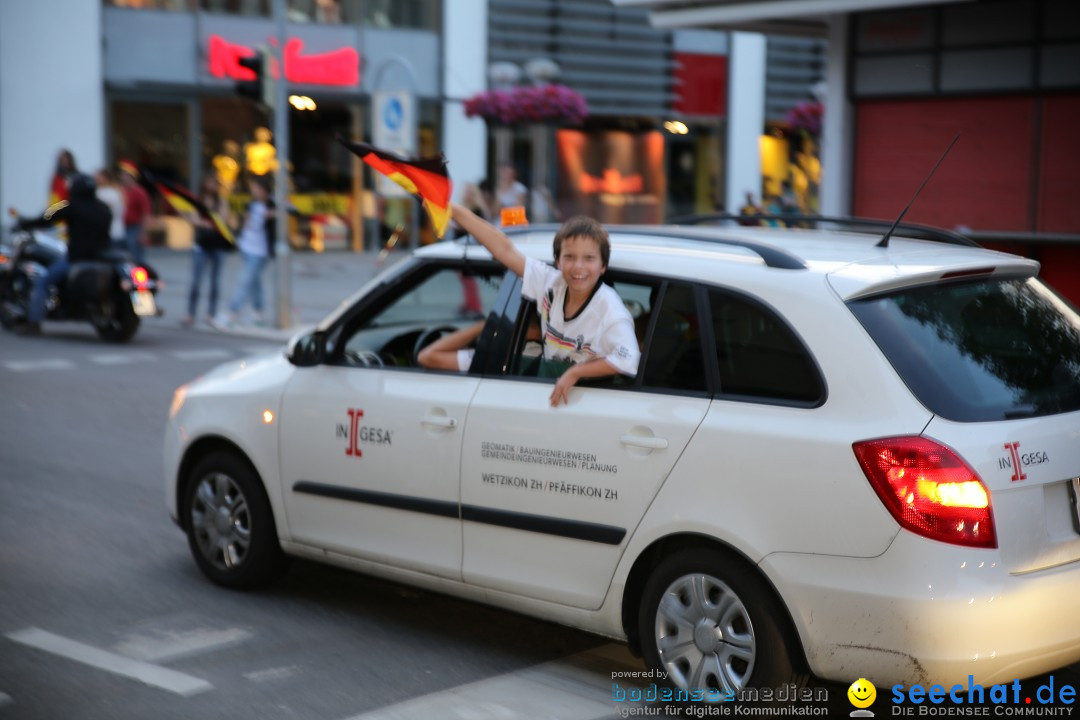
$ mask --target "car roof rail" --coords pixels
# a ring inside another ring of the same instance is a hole
[[[879,230],[886,231],[893,225],[893,221],[872,218],[781,214],[744,215],[721,212],[681,216],[668,220],[669,225],[698,225],[729,221],[745,225],[756,226],[761,220],[774,221],[785,227],[816,229],[819,223],[842,226],[846,229],[870,231]],[[896,227],[904,232],[905,237],[979,248],[979,244],[958,232],[942,228],[914,223],[899,223]]]
[[[745,248],[757,254],[767,267],[780,269],[803,270],[808,268],[802,259],[786,250],[767,243],[739,238],[728,238],[702,233],[688,234],[688,228],[683,224],[680,229],[662,225],[625,225],[609,224],[605,227],[637,235],[683,239]],[[560,226],[556,224],[541,224],[512,226],[501,229],[509,236],[526,234],[532,231],[556,231]]]

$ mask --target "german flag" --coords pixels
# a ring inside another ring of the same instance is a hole
[[[436,236],[442,238],[445,234],[450,220],[450,200],[452,184],[448,176],[445,159],[442,155],[414,160],[408,160],[365,143],[351,142],[339,136],[338,141],[372,167],[411,193],[420,197],[431,219]]]
[[[220,235],[230,244],[235,244],[235,239],[232,231],[217,212],[212,210],[193,193],[185,187],[177,183],[158,178],[145,171],[140,174],[177,212],[186,215],[195,214],[211,223]]]

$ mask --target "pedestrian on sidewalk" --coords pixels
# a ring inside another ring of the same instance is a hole
[[[240,283],[229,305],[227,314],[219,317],[219,323],[226,328],[234,327],[237,322],[239,313],[250,300],[253,311],[252,321],[256,325],[264,325],[262,275],[264,268],[273,255],[272,233],[276,212],[269,200],[269,182],[262,176],[252,176],[247,182],[252,199],[246,208],[243,226],[237,244],[244,261],[244,266]]]
[[[112,219],[109,232],[109,239],[113,247],[120,248],[124,247],[125,241],[124,213],[125,209],[124,192],[120,185],[115,171],[107,167],[98,170],[95,176],[97,198],[108,206],[112,214]]]
[[[151,213],[150,201],[149,196],[145,189],[140,185],[138,177],[138,169],[131,163],[122,161],[120,164],[125,206],[124,214],[125,236],[128,250],[134,262],[141,265],[145,262],[144,258],[145,254],[143,244],[146,231],[146,225]]]
[[[192,327],[195,322],[202,280],[205,271],[209,270],[209,281],[206,323],[215,327],[218,308],[221,268],[225,253],[235,249],[235,245],[222,235],[210,218],[196,213],[189,218],[194,225],[194,233],[192,274],[186,316],[182,322],[185,327]],[[214,175],[207,175],[201,185],[199,198],[209,211],[217,214],[226,225],[230,225],[229,207],[221,193],[220,183]]]
[[[58,154],[53,175],[50,184],[49,202],[50,206],[69,198],[69,182],[78,172],[74,157],[71,151],[67,149],[61,149]]]

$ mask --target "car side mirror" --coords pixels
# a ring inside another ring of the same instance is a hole
[[[322,363],[325,357],[326,345],[326,335],[324,331],[317,330],[310,332],[297,334],[289,341],[285,353],[285,357],[291,364],[301,367],[308,367],[317,365]]]

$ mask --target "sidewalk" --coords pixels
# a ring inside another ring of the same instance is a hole
[[[164,315],[156,318],[143,318],[146,323],[183,332],[197,332],[224,333],[261,339],[286,341],[301,330],[314,325],[378,273],[409,256],[408,250],[392,252],[383,262],[379,261],[377,252],[358,253],[343,251],[333,251],[324,253],[296,252],[290,254],[290,288],[292,311],[291,326],[286,329],[272,327],[276,309],[276,280],[278,269],[276,260],[267,265],[263,275],[264,313],[270,326],[258,327],[242,324],[250,312],[250,305],[241,312],[238,327],[225,331],[216,330],[203,322],[207,312],[209,277],[205,274],[202,280],[196,323],[192,328],[182,327],[181,322],[186,316],[192,269],[192,252],[163,248],[147,248],[146,262],[157,271],[165,286],[157,294],[157,302]],[[243,264],[239,253],[230,253],[223,261],[217,311],[224,311],[236,290]]]

